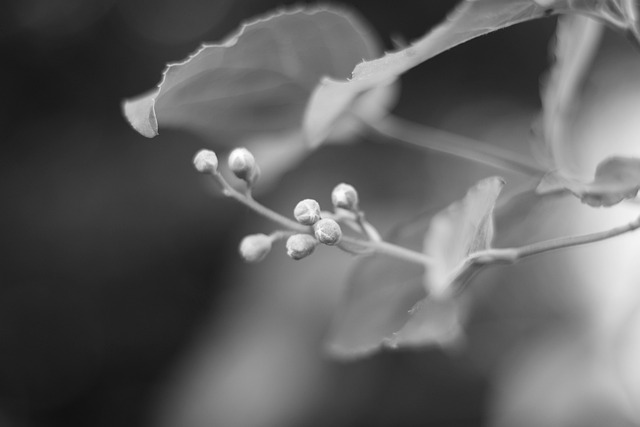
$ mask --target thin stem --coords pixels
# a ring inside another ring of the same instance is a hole
[[[234,199],[274,222],[275,222],[286,228],[302,233],[306,233],[310,231],[310,228],[294,221],[268,208],[256,201],[248,194],[242,194],[230,185],[219,172],[212,175],[221,186],[225,196],[230,197]]]
[[[222,188],[223,194],[234,199],[274,222],[279,224],[284,227],[300,233],[310,233],[312,228],[300,224],[264,206],[246,194],[240,193],[229,184],[219,172],[212,175]],[[431,263],[432,259],[419,252],[404,248],[384,241],[364,240],[348,236],[343,236],[341,240],[354,245],[370,249],[378,253],[384,254],[404,260],[424,265]],[[285,235],[286,231],[277,231],[271,236],[279,237]]]
[[[341,240],[344,242],[370,249],[379,254],[383,254],[414,263],[422,265],[429,265],[433,263],[433,259],[419,252],[384,241],[372,241],[363,240],[344,235]]]
[[[367,236],[369,240],[374,241],[382,241],[382,239],[378,232],[365,218],[364,212],[356,207],[355,213],[356,221],[361,229],[363,234]]]
[[[376,133],[385,137],[473,161],[477,162],[503,170],[513,171],[530,176],[538,176],[547,172],[546,170],[529,159],[514,152],[508,151],[496,146],[445,131],[414,123],[397,117],[389,116],[378,122],[365,124]]]
[[[548,240],[516,248],[508,248],[492,249],[476,252],[462,262],[461,266],[476,264],[485,265],[503,263],[511,264],[530,256],[555,250],[598,242],[630,232],[640,228],[640,216],[630,223],[604,231],[582,235],[566,237]],[[266,207],[253,199],[250,195],[241,193],[231,187],[220,173],[216,172],[212,175],[220,185],[224,194],[234,199],[267,218],[296,233],[310,233],[312,228],[300,224]],[[346,243],[400,259],[428,267],[433,264],[434,260],[425,254],[381,240],[364,240],[344,235],[341,240]],[[292,234],[284,229],[273,233],[272,238],[276,239],[283,238]]]
[[[277,240],[282,240],[291,236],[296,233],[295,231],[285,230],[279,230],[272,232],[269,236],[272,240],[272,242],[279,241]]]
[[[609,239],[635,230],[640,228],[640,216],[637,219],[625,225],[613,228],[605,231],[575,236],[565,237],[538,242],[528,245],[516,248],[496,249],[491,249],[474,254],[472,258],[477,263],[485,264],[504,263],[513,263],[527,257],[556,250],[578,246],[597,242]]]
[[[523,258],[545,252],[587,244],[605,240],[633,231],[640,228],[640,217],[627,224],[604,231],[576,236],[566,237],[539,242],[523,247],[517,248],[517,259]]]

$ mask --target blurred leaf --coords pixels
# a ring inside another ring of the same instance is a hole
[[[466,311],[462,306],[459,298],[436,300],[425,298],[414,306],[409,312],[409,318],[405,325],[389,339],[384,344],[392,348],[421,346],[434,344],[446,347],[455,346],[463,338],[462,317]]]
[[[544,16],[545,8],[530,0],[466,0],[461,3],[448,18],[425,36],[405,48],[395,52],[387,53],[384,57],[360,63],[354,70],[351,79],[341,81],[326,77],[315,89],[305,115],[305,131],[312,144],[321,139],[322,135],[348,110],[353,103],[373,89],[387,86],[394,82],[401,74],[429,59],[449,49],[474,38],[514,24]]]
[[[542,182],[538,185],[537,192],[541,194],[552,193],[566,189],[581,199],[582,202],[592,206],[612,206],[626,199],[634,198],[640,189],[640,158],[611,157],[603,161],[597,166],[594,181],[587,183],[571,178],[567,178],[556,172],[552,172],[544,176]]]
[[[397,347],[433,345],[450,346],[458,342],[462,335],[461,323],[468,309],[463,305],[465,296],[439,293],[437,299],[427,298],[427,289],[424,285],[425,267],[387,256],[373,255],[358,262],[349,282],[347,295],[336,318],[328,345],[328,351],[336,357],[357,357],[373,353],[383,347]],[[455,269],[472,253],[489,247],[493,236],[493,207],[503,185],[502,179],[493,177],[483,180],[471,189],[463,200],[453,204],[430,219],[431,215],[421,215],[412,222],[398,226],[387,241],[413,249],[424,245],[427,255],[434,256],[434,265],[429,265],[426,274],[431,278],[430,269],[436,268],[435,283],[447,290],[451,283],[448,279],[456,279],[458,284],[466,273],[474,271],[475,263],[460,272]]]
[[[433,263],[427,267],[425,277],[425,286],[428,293],[440,296],[446,293],[450,293],[466,283],[477,271],[481,267],[471,260],[473,254],[490,248],[494,233],[494,225],[493,212],[496,201],[504,185],[502,178],[492,177],[481,181],[469,190],[464,199],[455,202],[432,218],[429,228],[425,234],[424,247],[424,253],[433,259]]]
[[[526,427],[550,426],[557,427],[599,427],[603,426],[630,427],[638,425],[637,404],[624,385],[625,374],[613,358],[618,352],[598,347],[580,330],[564,328],[556,324],[556,329],[533,339],[511,353],[498,372],[490,425],[497,427],[521,426]]]
[[[575,110],[579,96],[578,93],[588,67],[594,57],[602,31],[602,24],[588,17],[576,15],[569,15],[558,18],[555,40],[551,44],[555,61],[552,66],[545,81],[541,86],[542,113],[539,121],[536,126],[547,157],[550,168],[565,170],[567,166],[564,158],[565,151],[570,141],[570,130],[573,124]]]
[[[620,29],[620,20],[628,21],[636,29],[637,19],[630,13],[636,9],[629,8],[625,9],[620,4],[623,0],[559,0],[553,1],[537,0],[463,0],[447,18],[424,36],[405,48],[389,53],[378,59],[362,62],[356,66],[349,80],[338,80],[326,76],[315,89],[305,112],[304,130],[312,145],[317,144],[339,118],[344,116],[351,106],[371,91],[389,86],[403,73],[437,55],[445,51],[475,38],[516,24],[559,13],[576,13],[589,15]]]
[[[354,274],[354,278],[349,284],[350,292],[342,306],[331,331],[327,346],[327,350],[332,356],[344,358],[361,357],[375,352],[388,343],[392,342],[394,334],[405,326],[411,317],[410,309],[426,296],[420,280],[416,279],[406,282],[389,281],[382,286],[375,286],[384,282],[372,279],[368,284]],[[368,260],[377,260],[369,266],[373,267],[381,261],[377,256]],[[372,289],[366,289],[367,285],[371,285]]]
[[[125,115],[133,127],[144,136],[153,137],[158,134],[158,126],[177,126],[230,140],[231,145],[268,134],[292,134],[301,128],[303,111],[313,89],[323,75],[344,79],[358,61],[378,56],[380,52],[377,40],[361,19],[354,14],[341,9],[326,8],[300,9],[276,12],[243,25],[237,33],[216,44],[206,44],[183,62],[169,64],[157,89],[138,97],[125,101],[123,106]],[[357,113],[374,117],[384,113],[390,91],[376,93],[378,103],[359,106]],[[336,122],[345,134],[349,127]]]

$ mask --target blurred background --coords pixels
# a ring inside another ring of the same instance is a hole
[[[634,361],[640,350],[637,316],[639,236],[628,236],[596,247],[540,257],[517,266],[491,269],[479,277],[465,348],[454,353],[437,349],[385,352],[356,362],[333,361],[323,354],[323,342],[346,285],[353,259],[340,251],[322,250],[307,262],[293,263],[278,249],[259,265],[244,265],[236,254],[237,244],[248,233],[271,231],[270,224],[235,203],[217,196],[210,182],[193,172],[191,159],[199,148],[227,149],[235,144],[178,130],[166,130],[150,141],[131,129],[120,112],[120,102],[155,86],[166,63],[183,59],[205,41],[219,41],[246,19],[292,2],[262,0],[9,0],[0,19],[1,78],[0,115],[0,245],[0,426],[158,426],[162,427],[375,426],[603,426],[635,425],[640,372]],[[476,40],[439,56],[404,75],[396,115],[530,154],[530,124],[540,108],[538,82],[548,63],[548,46],[556,20],[549,19],[523,24]],[[406,146],[357,138],[352,145],[322,147],[281,178],[280,184],[260,196],[266,205],[287,214],[301,198],[313,197],[328,206],[331,187],[343,181],[356,185],[370,220],[383,231],[423,210],[443,207],[460,196],[478,179],[500,171]],[[576,157],[586,172],[611,153],[640,154],[638,58],[622,38],[608,32],[589,80]],[[605,211],[585,209],[576,201],[565,199],[519,213],[498,231],[500,245],[518,245],[554,235],[598,230],[629,221],[637,212],[637,205]],[[359,1],[341,2],[360,13],[373,27],[387,50],[397,41],[412,40],[440,21],[456,2],[448,0]],[[525,184],[523,177],[506,175],[511,192]]]

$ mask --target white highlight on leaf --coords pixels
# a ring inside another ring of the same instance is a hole
[[[494,229],[493,211],[498,197],[504,185],[504,179],[497,177],[490,177],[479,182],[467,192],[466,196],[435,215],[432,219],[424,241],[424,253],[433,259],[433,263],[426,269],[425,280],[425,288],[428,294],[435,298],[447,296],[456,291],[477,272],[477,266],[469,262],[469,257],[476,253],[490,248],[493,239]]]

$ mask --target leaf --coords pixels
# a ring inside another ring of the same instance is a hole
[[[428,294],[440,297],[453,293],[461,288],[478,270],[481,266],[473,260],[473,254],[490,248],[494,233],[494,225],[493,212],[496,201],[504,185],[503,179],[498,177],[492,177],[483,180],[470,189],[463,199],[454,203],[433,217],[429,228],[425,235],[424,244],[424,253],[434,260],[426,269],[425,280],[425,287]]]
[[[389,282],[388,286],[349,295],[337,316],[327,343],[327,352],[335,357],[345,358],[362,357],[373,353],[385,345],[398,346],[393,341],[394,334],[403,328],[411,318],[411,308],[425,297],[424,290],[419,279],[406,282]],[[358,285],[352,285],[352,289]]]
[[[464,295],[449,293],[427,293],[433,289],[424,285],[425,267],[382,255],[376,255],[359,260],[348,284],[348,292],[335,320],[327,346],[329,353],[339,357],[358,357],[370,354],[385,347],[392,348],[434,345],[448,347],[461,341],[462,325],[467,309]],[[436,277],[458,266],[459,262],[475,252],[489,248],[493,234],[493,207],[504,182],[501,178],[488,178],[475,185],[463,200],[455,203],[426,221],[433,215],[422,215],[416,220],[398,227],[388,241],[414,250],[424,245],[428,255],[434,256],[434,265],[427,266],[425,275],[430,275],[430,269],[437,268]],[[448,288],[447,284],[438,279],[442,288]],[[460,279],[460,275],[446,278]],[[474,271],[471,267],[464,271]]]
[[[233,146],[249,138],[254,139],[269,134],[290,134],[301,128],[304,108],[315,86],[323,75],[345,78],[358,61],[379,56],[380,49],[377,41],[367,26],[353,13],[340,9],[288,9],[244,24],[237,33],[216,44],[206,44],[183,62],[169,64],[157,89],[123,103],[124,114],[134,128],[144,136],[153,137],[158,134],[158,127],[176,126],[229,140]],[[354,106],[355,113],[374,119],[385,112],[391,98],[390,91],[378,91],[375,95],[378,102],[374,105]]]
[[[556,172],[546,174],[536,190],[540,194],[546,194],[566,189],[581,199],[583,203],[597,207],[603,206],[608,207],[616,204],[626,199],[635,198],[640,188],[640,158],[611,157],[604,160],[597,166],[593,182],[587,183],[571,178],[567,178]]]
[[[459,298],[436,300],[425,298],[416,304],[409,312],[409,318],[405,325],[390,338],[385,340],[384,345],[391,348],[423,346],[428,345],[438,345],[444,347],[453,347],[463,339],[462,318],[466,311],[463,307]]]
[[[410,310],[427,296],[421,281],[424,274],[424,267],[382,255],[374,255],[360,259],[356,264],[348,281],[346,296],[338,308],[326,345],[328,353],[335,357],[345,358],[362,357],[373,353],[385,346],[392,345],[394,334],[402,329],[411,317]],[[410,248],[418,248],[421,244],[421,237],[426,227],[424,218],[420,217],[417,221],[399,225],[385,240]]]
[[[602,24],[588,17],[576,15],[569,15],[558,18],[555,40],[551,43],[555,60],[541,89],[542,111],[540,121],[540,135],[546,150],[551,168],[566,171],[568,166],[565,157],[565,151],[570,142],[570,130],[573,124],[575,112],[579,98],[579,90],[589,65],[595,55],[602,32]]]
[[[304,131],[312,145],[318,144],[332,127],[334,122],[343,117],[350,107],[371,91],[387,87],[397,80],[401,74],[447,50],[480,36],[520,23],[559,13],[573,13],[589,15],[616,28],[620,28],[620,22],[625,22],[625,29],[638,36],[637,16],[633,7],[620,4],[630,0],[463,0],[446,19],[424,36],[405,48],[389,53],[378,59],[362,62],[356,66],[349,80],[341,80],[325,76],[315,90],[307,107],[304,122]]]
[[[314,91],[305,113],[304,128],[308,138],[312,145],[320,142],[336,120],[343,116],[352,104],[372,90],[390,85],[403,73],[425,61],[453,47],[477,37],[511,25],[544,16],[546,8],[539,5],[532,0],[466,0],[461,3],[447,19],[426,35],[406,48],[387,54],[381,58],[360,63],[354,70],[350,80],[341,81],[328,77],[324,78]]]

